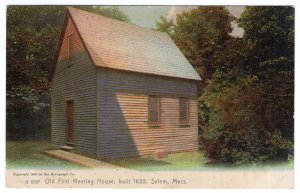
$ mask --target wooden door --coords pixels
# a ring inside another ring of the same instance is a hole
[[[67,112],[67,142],[73,142],[74,128],[74,102],[73,100],[71,101],[67,101],[67,110],[66,108]]]

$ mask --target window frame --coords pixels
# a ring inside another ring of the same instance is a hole
[[[178,106],[179,112],[179,125],[189,125],[190,123],[190,117],[189,113],[190,114],[189,99],[190,98],[184,97],[179,97],[178,103],[179,107]],[[181,105],[181,100],[185,100],[187,102],[186,107],[187,107],[186,111],[187,115],[186,117],[188,118],[184,121],[182,121],[181,116],[181,107],[180,103]]]
[[[161,124],[161,96],[159,95],[149,95],[148,98],[148,125],[151,126],[160,126]],[[158,99],[158,121],[156,122],[151,122],[150,119],[151,115],[150,114],[150,101],[151,97],[157,97]]]
[[[73,34],[70,34],[67,39],[67,56],[68,62],[70,65],[72,61],[74,56],[74,38]]]

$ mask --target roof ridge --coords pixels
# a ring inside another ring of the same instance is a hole
[[[73,9],[73,10],[81,12],[85,12],[87,14],[92,15],[103,18],[107,20],[111,20],[113,22],[119,22],[117,23],[130,27],[140,28],[139,29],[151,32],[160,34],[161,35],[167,35],[167,36],[169,35],[165,32],[159,31],[155,29],[151,28],[148,28],[137,25],[133,23],[129,23],[112,18],[108,17],[95,13],[91,12],[76,8],[69,6],[67,8],[68,10]]]

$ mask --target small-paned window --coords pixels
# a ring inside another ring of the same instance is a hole
[[[179,98],[179,123],[182,124],[189,124],[189,102],[187,98]]]
[[[160,123],[160,115],[161,111],[160,96],[156,96],[152,95],[148,97],[148,121],[149,125],[159,125]]]
[[[68,53],[67,53],[68,55],[68,59],[69,63],[72,61],[74,52],[74,39],[73,35],[69,35],[71,36],[68,36],[68,49],[67,47],[68,51],[67,49]]]

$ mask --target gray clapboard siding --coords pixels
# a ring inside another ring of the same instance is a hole
[[[66,143],[66,131],[67,127],[66,114],[66,101],[70,100],[74,100],[74,136],[75,150],[87,154],[96,155],[96,149],[97,145],[96,138],[97,118],[96,113],[96,73],[95,66],[91,63],[87,52],[82,51],[74,55],[73,63],[70,67],[66,59],[61,60],[57,65],[56,70],[53,77],[51,99],[52,130],[51,137],[52,143],[59,145],[62,145]]]
[[[89,55],[86,51],[74,24],[69,15],[67,13],[65,20],[67,20],[60,49],[59,50],[58,60],[52,79],[51,104],[51,114],[52,124],[51,137],[52,143],[59,145],[64,145],[67,139],[66,134],[67,127],[66,112],[66,104],[68,100],[74,100],[74,136],[75,150],[87,154],[96,155],[97,140],[96,139],[97,126],[96,105],[96,67],[90,60]],[[67,58],[68,40],[69,35],[72,35],[74,39],[74,56],[72,60],[72,65],[68,64]]]
[[[115,158],[144,155],[148,155],[160,150],[165,150],[171,152],[192,151],[198,149],[198,132],[197,123],[198,125],[196,94],[196,83],[191,81],[136,73],[99,68],[97,76],[98,108],[98,137],[97,157]],[[153,94],[160,95],[162,108],[161,123],[161,127],[149,127],[147,122],[148,120],[148,94]],[[179,97],[185,97],[189,98],[190,118],[190,123],[188,127],[183,127],[179,125]]]

